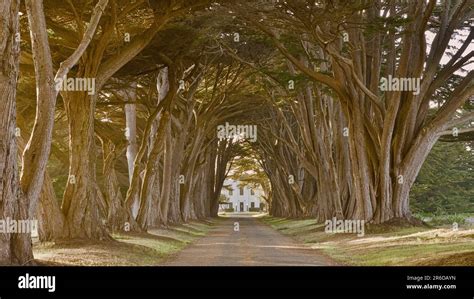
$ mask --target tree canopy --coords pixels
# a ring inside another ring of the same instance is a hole
[[[473,29],[474,11],[471,1],[388,1],[384,0],[362,1],[209,1],[205,0],[127,1],[67,1],[5,0],[0,6],[7,16],[1,26],[1,56],[0,92],[6,103],[1,112],[1,165],[0,213],[19,219],[39,218],[41,241],[69,238],[104,240],[117,231],[146,231],[149,227],[162,226],[217,215],[221,191],[228,176],[263,188],[271,215],[289,217],[315,217],[319,222],[333,217],[381,223],[398,218],[412,221],[412,210],[443,211],[472,210],[472,150],[474,110]],[[22,263],[32,258],[28,236],[17,240],[2,234],[1,263]],[[218,126],[227,124],[256,129],[255,141],[247,136],[218,136]],[[19,257],[6,253],[10,248],[21,248]]]

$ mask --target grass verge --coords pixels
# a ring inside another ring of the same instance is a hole
[[[153,266],[160,265],[164,260],[167,257],[178,252],[195,240],[207,234],[210,229],[218,220],[217,219],[207,220],[195,221],[184,224],[172,226],[167,228],[151,229],[146,233],[128,233],[112,234],[113,240],[100,242],[89,242],[74,240],[62,242],[51,242],[35,244],[33,249],[36,262],[41,265],[93,266]]]
[[[297,220],[267,216],[259,219],[277,230],[309,245],[310,247],[320,249],[341,264],[365,266],[373,265],[378,266],[421,265],[443,265],[470,266],[474,265],[474,228],[460,228],[456,231],[450,228],[424,227],[398,227],[381,225],[371,226],[365,233],[364,237],[358,237],[354,234],[326,233],[324,224],[318,223],[312,219]]]

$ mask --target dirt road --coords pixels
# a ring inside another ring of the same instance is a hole
[[[303,245],[262,223],[252,216],[245,217],[234,217],[226,218],[220,222],[204,237],[200,239],[171,258],[164,264],[170,266],[297,266],[311,266],[334,265],[334,262],[317,250],[312,249]],[[235,223],[239,224],[239,231],[234,231]]]

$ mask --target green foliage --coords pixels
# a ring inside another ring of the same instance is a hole
[[[221,193],[219,196],[219,202],[221,203],[225,203],[229,202],[229,200],[228,196],[225,196],[227,195]]]
[[[466,218],[473,216],[470,214],[441,214],[441,215],[426,213],[422,213],[415,216],[423,220],[429,224],[433,226],[441,226],[445,225],[452,226],[454,222],[455,223],[456,223],[460,226],[466,224]]]
[[[268,192],[269,184],[268,178],[255,157],[250,155],[250,152],[244,152],[244,155],[237,157],[234,161],[232,167],[232,173],[229,177],[234,180],[240,181],[240,186],[247,186],[251,188],[256,188],[261,187]],[[246,150],[248,151],[250,149],[243,149]]]
[[[474,151],[467,151],[467,144],[459,142],[449,143],[438,142],[434,147],[423,166],[410,194],[411,198],[411,205],[414,212],[441,214],[468,213],[474,212],[474,178],[473,174],[474,166]]]

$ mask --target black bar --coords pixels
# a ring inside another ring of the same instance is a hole
[[[0,299],[17,298],[110,298],[220,298],[230,295],[243,298],[284,296],[290,298],[469,298],[474,298],[474,272],[472,267],[77,267],[76,267],[2,267],[0,271]],[[27,273],[31,276],[55,276],[55,291],[50,293],[47,289],[18,289],[19,277]],[[456,289],[448,289],[436,290],[432,289],[408,290],[407,285],[424,284],[455,285]],[[407,280],[407,276],[416,277],[424,277],[422,281]],[[429,282],[425,278],[430,278]],[[445,280],[435,280],[441,278]]]

